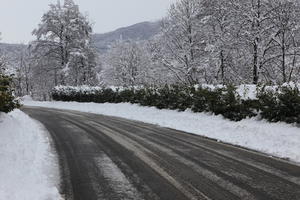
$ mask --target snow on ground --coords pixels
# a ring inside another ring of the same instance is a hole
[[[219,140],[228,143],[238,145],[263,152],[279,157],[288,158],[293,161],[300,163],[300,129],[293,125],[289,125],[285,123],[271,123],[253,118],[251,119],[246,119],[239,122],[234,122],[227,120],[220,116],[216,116],[205,113],[193,113],[190,111],[180,112],[169,110],[161,110],[151,107],[143,107],[127,103],[113,104],[105,103],[107,104],[67,102],[46,102],[24,101],[23,104],[30,106],[35,106],[74,110],[119,117],[155,124],[200,135]]]
[[[59,171],[55,154],[51,151],[50,142],[47,133],[43,128],[43,126],[19,110],[16,110],[8,114],[0,113],[0,200],[59,200],[60,198],[57,187],[59,183]]]

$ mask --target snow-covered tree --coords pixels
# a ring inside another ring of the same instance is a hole
[[[203,65],[198,64],[206,60],[202,60],[204,52],[205,44],[204,38],[201,31],[201,21],[199,22],[198,18],[200,2],[199,0],[181,0],[171,6],[168,16],[163,21],[162,26],[161,41],[159,42],[162,46],[157,49],[157,56],[161,61],[162,65],[170,70],[175,76],[178,82],[189,84],[195,84],[204,76],[205,72]]]
[[[167,84],[173,84],[178,82],[179,80],[180,79],[176,78],[176,73],[168,67],[164,67],[164,62],[163,47],[161,44],[162,40],[161,39],[161,35],[157,35],[148,41],[145,45],[145,52],[149,58],[150,60],[149,67],[149,76],[151,81],[150,84],[157,85],[161,86]]]
[[[216,74],[217,79],[222,78],[222,82],[248,83],[269,82],[284,82],[292,80],[296,80],[298,69],[297,63],[299,48],[298,49],[299,31],[299,3],[295,0],[288,1],[278,0],[247,0],[243,1],[235,0],[228,1],[222,0],[202,0],[201,7],[199,13],[200,19],[206,19],[205,27],[200,30],[206,34],[205,38],[207,49],[210,53],[208,57],[211,74]],[[279,73],[281,78],[278,78]]]
[[[238,34],[234,37],[239,41],[239,47],[244,49],[248,52],[250,56],[245,55],[242,65],[246,67],[250,66],[247,71],[250,69],[253,71],[244,75],[248,77],[252,77],[252,83],[257,84],[259,81],[260,76],[260,72],[263,67],[265,60],[267,49],[270,47],[268,46],[273,25],[270,22],[270,9],[268,5],[268,0],[251,0],[241,1],[235,0],[231,1],[234,12],[236,12],[238,30]]]
[[[207,36],[205,37],[206,43],[206,51],[208,51],[208,64],[211,77],[210,76],[211,81],[209,82],[214,82],[213,79],[216,79],[217,83],[227,83],[236,81],[240,77],[235,73],[238,71],[232,57],[236,54],[235,50],[237,46],[236,39],[236,14],[233,10],[231,1],[223,0],[202,0],[199,14],[198,18],[202,21],[203,25],[201,31]]]
[[[33,58],[37,59],[37,65],[46,65],[44,70],[48,71],[53,79],[53,85],[64,84],[76,85],[83,84],[93,84],[95,79],[95,73],[93,73],[93,69],[95,66],[95,54],[91,46],[91,37],[92,29],[91,25],[85,16],[80,13],[79,8],[72,0],[65,0],[62,6],[58,0],[58,4],[50,4],[50,10],[43,15],[42,20],[37,29],[32,32],[38,38],[31,43]]]
[[[32,73],[31,74],[32,67],[30,59],[30,52],[28,49],[24,49],[17,53],[17,59],[15,69],[15,80],[16,92],[17,96],[19,96],[30,95],[31,93],[33,80]]]
[[[160,40],[155,39],[153,44],[152,53],[152,59],[155,63],[160,62],[160,65],[166,68],[171,73],[173,73],[176,82],[192,84],[199,82],[214,83],[252,83],[256,84],[260,82],[275,83],[279,83],[299,80],[300,67],[299,62],[300,28],[300,21],[299,2],[296,0],[242,0],[179,0],[177,3],[172,5],[168,15],[163,21],[162,26],[162,30],[159,36]]]
[[[11,75],[7,75],[5,71],[6,71],[7,63],[4,58],[1,51],[0,52],[0,115],[1,113],[2,112],[7,113],[11,111],[20,106],[18,101],[15,99],[12,81],[13,79]],[[1,36],[1,32],[0,34]]]
[[[143,45],[133,41],[117,41],[112,47],[110,51],[107,53],[105,67],[104,75],[104,79],[110,79],[108,82],[111,84],[121,86],[136,86],[148,84],[150,79],[149,75],[150,59],[147,54],[143,48]]]
[[[274,82],[280,82],[278,83],[293,81],[297,80],[297,74],[299,77],[299,69],[300,43],[300,23],[299,19],[300,13],[300,7],[298,1],[271,0],[269,4],[271,16],[271,23],[273,26],[272,38],[270,42],[270,51],[272,54],[269,64],[270,68],[273,68],[268,70],[273,72],[270,79]]]

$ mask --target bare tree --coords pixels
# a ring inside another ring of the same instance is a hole
[[[201,8],[199,14],[199,20],[203,20],[204,24],[202,31],[206,34],[206,51],[210,52],[208,53],[209,61],[209,68],[211,72],[211,80],[215,77],[218,83],[224,83],[233,82],[237,79],[236,74],[234,76],[232,71],[236,71],[233,61],[232,61],[235,48],[237,47],[237,43],[235,35],[237,34],[236,26],[237,22],[237,18],[232,5],[231,1],[225,0],[201,0]]]
[[[147,84],[149,71],[150,59],[147,55],[143,49],[142,45],[132,41],[117,41],[113,46],[109,52],[108,52],[106,60],[105,75],[109,76],[111,84],[122,86],[127,86],[135,87],[133,86],[143,85]]]
[[[272,38],[270,43],[272,47],[272,57],[271,64],[279,70],[274,69],[277,75],[281,74],[281,80],[277,80],[277,82],[288,82],[292,80],[293,75],[296,71],[297,66],[296,66],[300,51],[299,40],[300,27],[299,20],[300,12],[299,3],[296,1],[292,1],[272,0],[270,4],[271,10],[271,15],[272,23],[274,27],[273,29]]]
[[[199,30],[201,29],[201,24],[198,19],[200,1],[196,0],[181,0],[171,6],[168,16],[164,19],[162,24],[161,43],[162,47],[158,49],[157,54],[159,55],[162,65],[172,71],[177,79],[177,81],[188,84],[194,84],[198,82],[201,74],[203,75],[205,70],[199,64],[201,61],[202,55],[204,51],[205,45],[203,42],[204,37]]]
[[[32,81],[33,79],[31,71],[32,69],[30,59],[30,51],[27,49],[25,49],[18,52],[17,59],[17,64],[15,67],[16,75],[15,73],[15,78],[16,92],[18,96],[30,95],[31,93],[32,85]]]

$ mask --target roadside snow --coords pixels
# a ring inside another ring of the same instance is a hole
[[[41,125],[19,110],[16,110],[8,114],[0,113],[0,200],[61,200],[57,187],[59,183],[59,171],[55,156],[51,151],[49,139],[46,132]]]
[[[23,104],[30,106],[36,106],[63,109],[67,109],[80,111],[119,117],[155,124],[200,135],[219,140],[228,143],[238,145],[263,152],[279,157],[288,158],[293,161],[300,163],[300,129],[295,126],[284,123],[270,123],[253,118],[251,119],[246,119],[239,122],[234,122],[227,120],[220,116],[216,116],[205,113],[193,113],[190,111],[180,112],[169,110],[161,110],[151,107],[143,107],[126,103],[114,104],[79,103],[75,102],[46,102],[24,101]]]

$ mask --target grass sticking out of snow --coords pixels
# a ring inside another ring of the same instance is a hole
[[[8,114],[0,113],[0,199],[7,200],[59,200],[60,196],[57,188],[59,180],[58,175],[59,171],[56,159],[55,154],[51,152],[50,142],[47,133],[39,123],[35,121],[19,110],[16,110]]]

